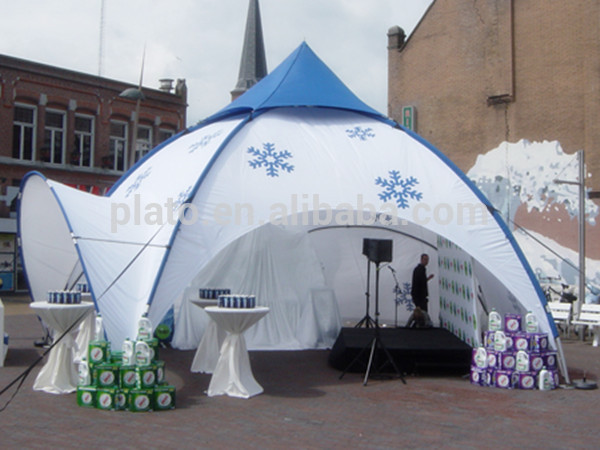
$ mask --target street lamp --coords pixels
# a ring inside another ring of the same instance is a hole
[[[583,303],[585,302],[586,277],[585,260],[585,207],[585,175],[584,150],[577,151],[579,167],[578,181],[554,179],[554,183],[559,184],[565,184],[578,186],[579,190],[579,301],[577,314],[579,314]]]
[[[128,88],[121,92],[119,96],[125,98],[136,101],[136,105],[135,109],[132,141],[130,147],[128,158],[128,168],[132,167],[135,163],[135,155],[137,144],[137,139],[140,109],[140,105],[141,101],[145,99],[145,95],[143,93],[141,89],[141,82],[139,88]]]
[[[144,47],[139,84],[137,88],[132,87],[126,89],[119,94],[119,97],[137,101],[136,102],[133,131],[133,138],[130,146],[128,168],[132,168],[135,163],[135,155],[137,144],[137,139],[140,109],[140,104],[142,100],[145,100],[145,96],[142,91],[142,85],[144,68],[145,54],[145,49]]]

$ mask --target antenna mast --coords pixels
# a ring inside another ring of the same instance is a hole
[[[99,29],[99,43],[98,76],[102,76],[103,55],[104,35],[104,18],[105,4],[105,0],[101,0],[100,20]]]

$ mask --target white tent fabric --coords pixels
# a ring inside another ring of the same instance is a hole
[[[108,333],[114,347],[136,334],[136,322],[147,309],[151,321],[157,324],[175,303],[179,312],[192,310],[185,302],[201,287],[228,287],[242,294],[255,294],[259,304],[269,306],[273,311],[246,334],[250,348],[307,348],[331,345],[340,323],[337,313],[346,318],[348,305],[361,305],[365,288],[360,250],[362,237],[393,238],[400,253],[394,264],[402,264],[405,280],[422,251],[435,253],[437,236],[452,240],[506,291],[488,291],[497,310],[503,313],[534,311],[539,318],[542,331],[550,333],[553,345],[557,332],[536,279],[509,230],[485,198],[446,157],[428,143],[386,119],[355,98],[304,43],[288,59],[251,90],[217,114],[150,153],[120,180],[107,198],[94,197],[32,173],[23,181],[19,220],[24,261],[34,300],[68,280],[79,260]],[[182,346],[194,345],[202,331],[180,335]],[[343,292],[348,273],[353,273],[353,295]],[[389,276],[381,290],[389,293]],[[317,302],[316,297],[338,300]],[[191,328],[199,321],[187,321]],[[176,324],[187,323],[181,316]]]
[[[259,296],[273,311],[268,315],[281,314],[269,324],[268,316],[246,333],[248,347],[254,349],[275,349],[328,348],[333,345],[342,325],[342,313],[346,322],[355,324],[366,314],[367,260],[362,254],[363,238],[385,239],[393,236],[393,263],[389,266],[396,269],[399,282],[409,282],[414,263],[424,251],[435,253],[435,235],[423,228],[407,224],[400,231],[390,227],[356,226],[331,226],[277,225],[267,224],[236,240],[212,260],[209,266],[200,272],[176,303],[177,307],[175,334],[172,344],[175,348],[192,349],[197,347],[208,319],[191,301],[198,298],[199,288],[231,287],[237,292],[260,292]],[[395,280],[386,265],[380,278],[380,310],[382,324],[393,324],[396,315],[394,292]],[[371,272],[370,285],[371,306],[375,301],[375,273]],[[410,311],[401,305],[398,323],[404,325]],[[437,297],[437,284],[431,286],[432,299]],[[437,305],[432,303],[433,315],[437,317]],[[236,258],[236,255],[248,255],[247,258]],[[372,309],[369,314],[374,318]]]
[[[67,222],[59,203],[55,199],[54,194],[44,178],[39,176],[30,176],[27,183],[22,186],[19,217],[20,248],[23,256],[27,258],[27,272],[29,276],[29,285],[32,298],[41,301],[45,299],[48,291],[54,289],[62,289],[79,259]]]
[[[258,324],[246,332],[247,347],[254,349],[295,349],[331,347],[339,332],[341,321],[333,290],[326,287],[320,263],[306,233],[288,231],[283,228],[268,224],[251,232],[243,238],[235,241],[220,253],[198,274],[185,291],[177,315],[175,334],[172,346],[183,349],[196,349],[201,336],[198,332],[206,325],[207,318],[200,308],[189,304],[191,300],[198,298],[199,289],[210,287],[225,287],[240,293],[252,293],[260,299],[261,306],[269,306],[271,319],[264,318],[265,325]]]

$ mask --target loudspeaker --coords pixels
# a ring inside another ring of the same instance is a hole
[[[367,256],[369,260],[375,263],[388,262],[392,262],[392,240],[373,239],[363,238],[363,255]]]

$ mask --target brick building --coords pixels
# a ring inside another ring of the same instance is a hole
[[[104,194],[127,170],[133,158],[138,159],[149,150],[186,127],[187,92],[184,80],[179,80],[173,90],[172,80],[163,80],[160,89],[142,88],[144,98],[139,101],[139,119],[136,124],[136,108],[138,101],[120,96],[127,89],[139,92],[138,87],[117,81],[0,55],[0,281],[0,290],[25,289],[20,278],[15,236],[16,231],[15,206],[20,182],[28,171],[38,171],[49,178],[98,194]],[[132,146],[134,131],[137,127],[137,138]]]
[[[549,1],[481,0],[434,0],[411,36],[406,38],[402,29],[396,26],[388,30],[388,115],[403,124],[403,113],[415,123],[415,131],[440,149],[465,172],[473,166],[477,156],[498,147],[502,142],[535,141],[558,141],[567,154],[584,149],[587,170],[592,176],[586,180],[586,186],[596,192],[600,189],[600,0]],[[571,248],[577,249],[577,222],[560,209],[550,221],[536,211],[527,212],[525,207],[518,209],[515,222],[546,235]],[[587,257],[600,258],[600,227],[587,225]]]

